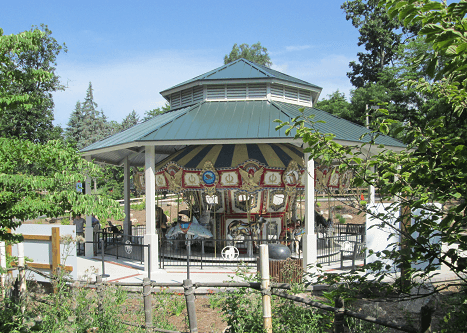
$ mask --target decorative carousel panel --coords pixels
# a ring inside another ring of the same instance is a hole
[[[239,186],[239,179],[238,174],[237,172],[233,170],[228,170],[230,171],[219,171],[220,175],[220,185],[223,187],[230,188]]]
[[[218,213],[223,213],[224,211],[224,192],[218,191],[217,190],[214,194],[202,193],[202,197],[203,205],[207,210]]]
[[[329,178],[328,187],[335,188],[339,188],[339,173],[337,169],[338,168],[333,168],[331,172],[331,174]]]
[[[262,232],[263,232],[263,238],[266,238],[270,240],[274,239],[278,239],[281,231],[281,218],[266,218],[266,223],[264,224]]]
[[[286,207],[287,199],[287,195],[285,190],[277,190],[273,191],[269,191],[268,196],[268,204],[267,211],[272,213],[275,212],[284,212]]]
[[[232,210],[235,213],[248,213],[246,212],[254,213],[258,213],[260,209],[260,196],[261,192],[252,193],[248,193],[243,191],[230,191],[231,194]]]
[[[264,173],[263,182],[264,186],[271,187],[278,187],[282,185],[282,175],[280,171],[272,170],[266,170]]]
[[[248,192],[254,192],[260,189],[260,182],[264,171],[264,167],[261,167],[260,164],[255,161],[248,161],[243,164],[243,166],[238,169],[242,179],[242,189]]]
[[[168,183],[168,189],[173,192],[178,193],[182,190],[182,180],[183,170],[179,165],[175,164],[169,163],[166,168],[164,172],[166,178]]]
[[[164,190],[168,189],[168,185],[165,176],[165,174],[161,172],[155,175],[156,189],[159,190]]]
[[[185,171],[183,177],[183,187],[186,188],[200,188],[201,186],[201,182],[199,174],[199,172],[195,172]]]

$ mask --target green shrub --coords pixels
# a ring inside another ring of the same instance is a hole
[[[222,314],[228,325],[230,325],[229,333],[258,332],[264,332],[263,325],[262,297],[260,292],[249,288],[235,288],[237,289],[223,292],[223,299]],[[273,332],[327,332],[331,322],[329,316],[322,314],[317,310],[312,308],[294,303],[293,301],[275,296],[271,296],[271,303]],[[239,269],[236,274],[245,281],[260,281],[256,275],[252,276],[243,269]],[[292,290],[292,294],[303,289],[301,284],[295,284],[295,290]]]
[[[145,201],[144,199],[141,203],[133,204],[131,204],[131,208],[134,210],[139,211],[144,210],[146,207]]]

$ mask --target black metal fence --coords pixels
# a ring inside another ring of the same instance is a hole
[[[144,243],[144,236],[131,236],[120,233],[116,233],[103,231],[94,232],[94,253],[97,254],[102,252],[102,244],[104,244],[104,254],[116,256],[117,260],[119,257],[142,262],[143,264],[144,258],[144,247],[148,247]]]
[[[257,260],[259,244],[278,243],[285,244],[290,248],[293,258],[301,258],[302,250],[302,241],[293,239],[268,240],[264,239],[251,239],[247,237],[238,240],[230,239],[181,239],[169,240],[162,237],[159,240],[159,260],[161,269],[167,266],[185,266],[189,258],[191,266],[207,267],[222,266],[236,266],[240,264],[254,266]],[[343,251],[351,251],[355,242],[365,243],[365,226],[358,224],[342,224],[328,228],[320,227],[316,228],[317,238],[317,259],[319,264],[331,264],[339,262]],[[94,255],[101,253],[101,244],[104,244],[104,254],[111,255],[137,261],[144,262],[144,239],[145,226],[132,228],[133,235],[129,236],[119,232],[111,232],[104,230],[94,233]]]

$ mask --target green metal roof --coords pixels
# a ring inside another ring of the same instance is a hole
[[[224,80],[247,79],[277,79],[293,83],[302,85],[321,90],[322,88],[307,82],[282,73],[272,69],[241,58],[231,63],[227,64],[201,75],[176,85],[159,93],[163,95],[166,91],[170,91],[178,87],[184,86],[197,81]]]
[[[144,158],[136,155],[143,150],[134,148],[155,144],[157,153],[168,155],[188,145],[194,144],[292,142],[294,131],[289,137],[285,133],[285,127],[276,132],[274,120],[288,121],[302,114],[299,110],[301,106],[275,101],[204,101],[193,106],[159,115],[148,121],[138,124],[127,130],[95,143],[81,150],[82,153],[98,158],[104,162],[118,164],[126,156],[133,156],[133,165],[144,164]],[[319,123],[314,126],[322,133],[333,133],[336,140],[346,141],[350,144],[359,142],[362,135],[370,131],[364,127],[314,108],[304,108],[304,116],[315,114],[314,120],[322,120],[326,123]],[[383,144],[387,146],[403,148],[403,144],[399,141],[387,136],[381,135],[376,140],[376,144]]]

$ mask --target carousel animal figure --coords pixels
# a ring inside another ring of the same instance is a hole
[[[233,240],[233,247],[238,242],[242,241],[245,238],[249,237],[251,241],[247,243],[248,248],[247,252],[249,256],[253,256],[253,245],[257,247],[260,245],[254,243],[254,239],[259,237],[261,230],[263,226],[266,221],[263,217],[259,217],[257,221],[252,222],[248,223],[240,220],[235,220],[230,223],[228,227],[228,233],[227,237]]]
[[[212,238],[213,236],[211,232],[206,228],[199,223],[195,216],[192,222],[185,222],[180,219],[169,229],[166,235],[166,239],[173,239],[177,238],[179,234],[184,234],[187,239],[190,235],[194,239],[199,239]]]
[[[177,222],[170,228],[165,237],[170,240],[175,239],[184,234],[186,239],[185,243],[187,246],[188,254],[191,255],[191,250],[192,240],[201,240],[209,238],[214,238],[211,232],[200,224],[197,219],[193,215],[193,222],[188,222],[182,221],[180,217],[179,217]],[[201,242],[201,250],[204,254],[204,242]],[[175,248],[178,248],[179,243],[177,241]]]
[[[302,237],[305,232],[304,228],[301,225],[301,221],[292,219],[292,222],[287,225],[287,228],[282,229],[281,233],[279,238],[282,239],[284,244],[287,243],[287,245],[291,247],[291,251],[299,255],[300,253],[300,244]]]
[[[253,222],[249,223],[239,220],[235,220],[230,223],[228,228],[228,232],[234,239],[239,236],[249,236],[253,237],[255,236],[259,236],[263,225],[266,221],[263,217],[259,217],[258,221]]]

